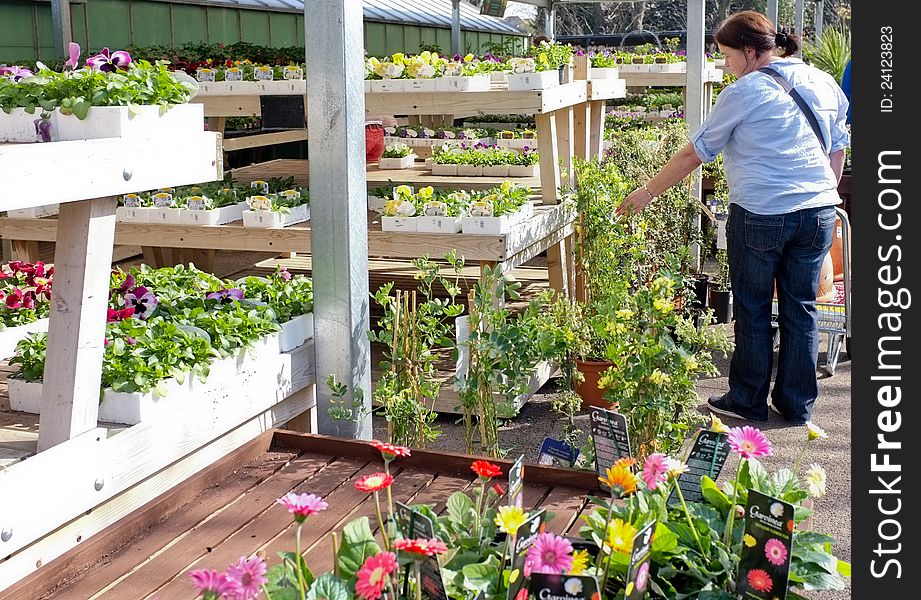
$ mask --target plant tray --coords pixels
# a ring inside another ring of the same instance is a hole
[[[49,320],[48,318],[44,318],[23,325],[8,327],[0,331],[0,359],[9,358],[15,354],[16,346],[20,340],[24,339],[28,334],[39,332],[47,332]]]
[[[279,228],[309,220],[310,214],[309,206],[305,205],[292,207],[286,215],[275,211],[249,210],[243,210],[243,222],[245,227],[262,228]]]
[[[416,155],[410,154],[401,158],[380,158],[378,162],[378,167],[383,170],[398,169],[408,169],[414,167]]]
[[[455,92],[478,91],[490,91],[492,83],[490,75],[486,74],[458,77],[443,77],[436,79],[436,91]]]
[[[509,91],[529,91],[546,89],[560,85],[559,71],[555,70],[530,73],[518,74],[511,74],[507,75],[507,83]]]
[[[214,209],[204,210],[193,210],[185,209],[180,212],[180,223],[184,225],[193,225],[208,226],[219,225],[241,220],[243,217],[243,212],[249,207],[245,202],[241,202],[235,205],[226,206]]]
[[[417,231],[421,233],[447,233],[454,234],[462,232],[463,219],[459,217],[429,216],[420,216],[416,217],[417,223]]]
[[[381,216],[381,225],[382,231],[389,232],[417,232],[417,223],[418,217],[399,217]]]

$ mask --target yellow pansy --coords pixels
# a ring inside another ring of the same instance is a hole
[[[423,198],[429,198],[433,196],[434,191],[432,186],[427,186],[422,188],[418,191],[417,195]]]
[[[472,62],[474,58],[474,56],[472,53],[468,53],[464,58],[464,62]]]
[[[502,506],[498,511],[494,521],[501,531],[509,535],[515,535],[520,527],[527,519],[527,514],[523,511],[521,507],[513,506]]]
[[[671,301],[664,298],[656,298],[653,302],[654,308],[658,311],[664,313],[670,312],[673,308],[673,304]]]
[[[392,59],[393,63],[398,64],[404,64],[405,59],[405,55],[402,53],[395,53],[392,55]]]
[[[400,185],[395,188],[393,195],[394,199],[398,200],[407,199],[413,196],[413,188],[407,185]]]

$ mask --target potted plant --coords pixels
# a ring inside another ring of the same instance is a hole
[[[408,77],[405,84],[405,91],[422,92],[436,92],[436,78],[440,77],[448,61],[435,53],[424,51],[418,55],[406,58],[406,70]]]
[[[401,92],[405,90],[405,79],[402,79],[406,66],[405,56],[401,53],[395,53],[390,57],[382,61],[374,57],[369,58],[367,64],[367,68],[371,70],[377,78],[371,80],[371,91],[376,92]]]
[[[31,333],[47,331],[51,292],[53,283],[53,267],[47,267],[40,261],[33,264],[20,261],[11,261],[0,267],[0,358],[7,358],[13,355],[18,342]]]
[[[464,151],[462,148],[453,148],[447,144],[444,144],[439,147],[434,148],[432,158],[432,174],[438,176],[456,176],[458,164]]]
[[[462,230],[464,234],[491,234],[495,235],[507,233],[519,223],[533,215],[533,205],[529,199],[530,192],[529,188],[506,181],[501,186],[473,196],[469,205],[469,210],[463,219]]]
[[[462,190],[448,193],[435,193],[435,197],[424,204],[421,215],[416,218],[418,233],[458,233],[462,231],[462,216],[467,212],[471,197],[470,193]]]
[[[188,225],[216,225],[228,223],[242,219],[244,210],[249,207],[242,199],[245,194],[230,182],[215,182],[183,189],[181,194],[185,196],[185,209],[180,214],[180,223]]]
[[[538,90],[558,85],[572,79],[567,74],[571,68],[573,49],[571,45],[544,41],[530,49],[530,57],[510,58],[509,63],[513,72],[507,76],[508,87],[509,91],[523,91]]]
[[[431,200],[434,194],[433,188],[429,186],[421,189],[416,193],[410,185],[401,185],[394,188],[392,198],[385,203],[381,219],[382,231],[417,232],[417,215],[421,212],[420,205]]]
[[[309,192],[307,188],[285,190],[274,193],[253,195],[245,199],[250,209],[243,211],[243,219],[244,227],[265,228],[274,228],[283,227],[308,220],[310,216],[309,203]]]
[[[609,52],[595,52],[591,54],[590,59],[591,70],[590,75],[590,79],[615,79],[619,78],[619,73],[617,57]]]
[[[536,177],[539,173],[539,154],[535,149],[525,146],[517,156],[511,157],[511,161],[509,165],[509,177]]]
[[[708,301],[709,308],[713,310],[715,317],[717,323],[728,323],[732,321],[732,295],[729,278],[728,256],[726,249],[721,249],[717,251],[717,272],[714,278],[710,280],[709,284]]]
[[[382,156],[378,162],[379,169],[407,169],[414,166],[416,155],[412,153],[408,145],[399,142],[385,146]]]

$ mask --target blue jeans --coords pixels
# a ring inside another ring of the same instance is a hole
[[[727,405],[743,416],[763,420],[768,417],[767,399],[773,364],[772,298],[776,281],[779,314],[780,344],[777,374],[771,396],[774,405],[790,420],[800,422],[809,420],[818,392],[816,373],[818,354],[818,333],[815,301],[822,264],[831,246],[836,215],[834,207],[811,208],[780,215],[758,215],[731,203],[727,229],[727,246],[733,303],[734,327],[736,347],[730,363],[729,392],[723,397]]]

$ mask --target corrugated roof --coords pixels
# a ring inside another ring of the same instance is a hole
[[[417,25],[450,28],[452,17],[452,0],[362,0],[365,20],[371,21],[413,24]],[[498,18],[482,15],[475,6],[462,1],[460,5],[461,29],[515,35],[527,35],[515,26]],[[243,8],[290,12],[303,12],[303,0],[180,0],[185,3],[232,6]]]

